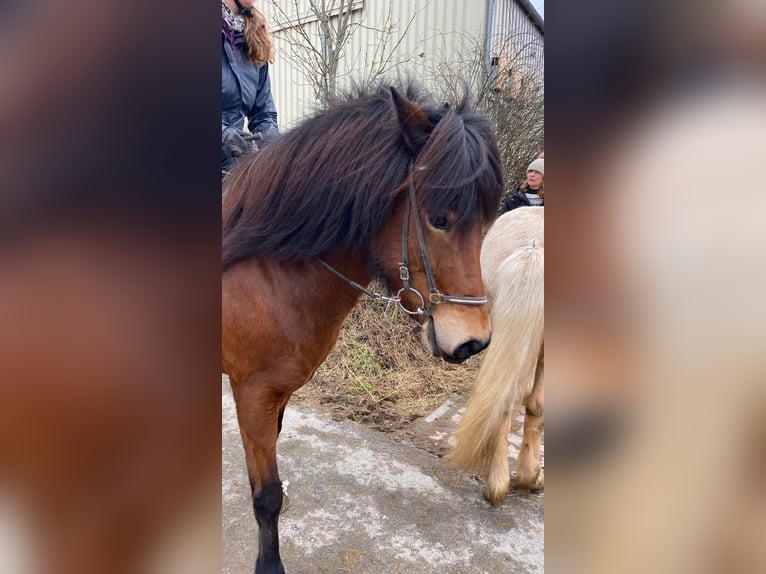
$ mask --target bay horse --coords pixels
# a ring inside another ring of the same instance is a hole
[[[467,405],[456,430],[456,443],[448,459],[461,470],[476,472],[485,480],[484,497],[493,505],[503,505],[511,485],[508,460],[508,434],[519,405],[525,405],[522,445],[518,456],[515,486],[520,489],[541,490],[545,481],[540,464],[540,447],[544,421],[543,374],[544,366],[544,207],[523,207],[500,216],[487,233],[481,251],[482,274],[487,294],[493,331],[493,342],[484,357]]]
[[[419,320],[416,329],[425,347],[435,355],[457,364],[486,348],[491,333],[480,269],[480,253],[483,230],[494,219],[503,186],[501,162],[491,122],[465,100],[456,106],[432,104],[410,81],[405,87],[363,89],[310,118],[239,163],[224,181],[222,223],[222,369],[231,381],[259,533],[259,553],[255,568],[257,574],[284,573],[278,543],[278,518],[284,497],[277,466],[276,449],[284,411],[291,394],[308,382],[335,344],[343,322],[362,294],[395,302]],[[379,276],[396,295],[382,295],[365,287]]]

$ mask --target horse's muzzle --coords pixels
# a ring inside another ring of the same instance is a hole
[[[453,364],[460,364],[470,357],[484,350],[489,345],[490,337],[485,341],[477,339],[471,339],[461,344],[451,353],[445,352],[439,345],[436,334],[436,330],[433,318],[429,317],[426,322],[422,324],[421,338],[421,342],[433,355]]]
[[[449,357],[448,355],[442,354],[443,358],[449,362],[453,362],[460,363],[464,361],[468,358],[484,350],[489,344],[489,340],[485,341],[480,341],[477,339],[471,339],[458,347],[455,351],[453,356]]]

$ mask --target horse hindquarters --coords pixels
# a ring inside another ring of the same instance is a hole
[[[469,401],[456,432],[456,446],[449,457],[455,466],[467,471],[478,471],[486,480],[485,498],[494,505],[503,504],[510,486],[510,477],[507,453],[507,434],[516,409],[533,392],[544,332],[544,253],[540,246],[530,246],[517,251],[503,261],[497,270],[495,295],[491,303],[490,315],[493,327],[493,340],[483,361]],[[530,434],[530,444],[534,442],[534,434]],[[527,461],[522,451],[519,459]],[[532,448],[530,454],[540,450]]]

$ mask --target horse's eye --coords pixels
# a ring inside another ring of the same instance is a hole
[[[442,230],[446,230],[449,224],[449,221],[446,215],[442,213],[439,213],[431,219],[431,224],[434,228]]]

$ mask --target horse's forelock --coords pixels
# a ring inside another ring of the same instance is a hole
[[[457,212],[460,221],[472,224],[478,219],[490,220],[494,218],[503,189],[502,171],[500,157],[490,122],[485,116],[472,110],[464,100],[460,106],[446,111],[434,130],[417,160],[417,164],[424,169],[418,169],[416,176],[422,201],[431,216],[444,209],[451,209]],[[450,169],[443,169],[447,164]]]

